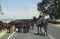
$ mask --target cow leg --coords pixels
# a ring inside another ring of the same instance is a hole
[[[14,30],[15,32],[16,30],[16,25]]]
[[[34,24],[32,24],[32,31],[34,28]]]
[[[28,26],[26,26],[25,31],[27,33],[29,31]]]
[[[26,27],[24,25],[23,30],[24,34],[25,32]]]
[[[10,34],[10,30],[9,28],[9,32]]]
[[[18,30],[20,32],[22,32],[22,29],[19,25]]]
[[[30,29],[29,25],[27,28],[27,32],[29,32],[29,27]]]
[[[10,33],[10,29],[7,28],[7,32]]]
[[[29,32],[29,26],[25,26],[25,33]]]
[[[2,28],[4,27],[0,26],[0,30],[2,33]]]
[[[18,33],[20,31],[18,26]]]
[[[22,32],[22,27],[20,27],[20,32]]]

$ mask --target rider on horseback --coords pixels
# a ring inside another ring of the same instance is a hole
[[[39,16],[37,20],[38,20],[37,23],[38,24],[42,23],[40,22],[43,21],[44,23],[43,19],[44,21],[44,16],[45,16],[43,12],[44,11],[40,11]]]
[[[46,34],[47,35],[47,22],[46,22],[46,19],[45,19],[46,17],[45,17],[45,14],[44,14],[45,12],[44,11],[40,11],[39,17],[37,21],[37,29],[38,29],[38,34],[39,34],[39,30],[40,30],[41,33],[41,35],[43,32],[42,32],[42,27],[44,28],[44,34]],[[40,29],[39,29],[40,28]]]
[[[39,17],[40,17],[44,15],[45,14],[41,11],[40,10]]]

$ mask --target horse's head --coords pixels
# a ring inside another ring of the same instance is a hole
[[[36,23],[37,19],[38,18],[34,16],[33,18],[33,22]]]

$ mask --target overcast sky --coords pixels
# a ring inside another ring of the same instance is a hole
[[[2,7],[4,14],[5,15],[1,15],[0,13],[0,19],[29,19],[34,17],[32,16],[34,16],[38,17],[39,13],[37,10],[37,3],[43,1],[41,0],[0,0],[0,3]]]

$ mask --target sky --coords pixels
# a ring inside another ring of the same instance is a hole
[[[38,17],[39,15],[39,11],[38,13],[37,6],[38,2],[42,2],[42,0],[0,0],[0,4],[2,8],[2,12],[4,12],[4,15],[1,15],[0,13],[0,19],[29,19],[34,17],[32,16],[34,16]]]

